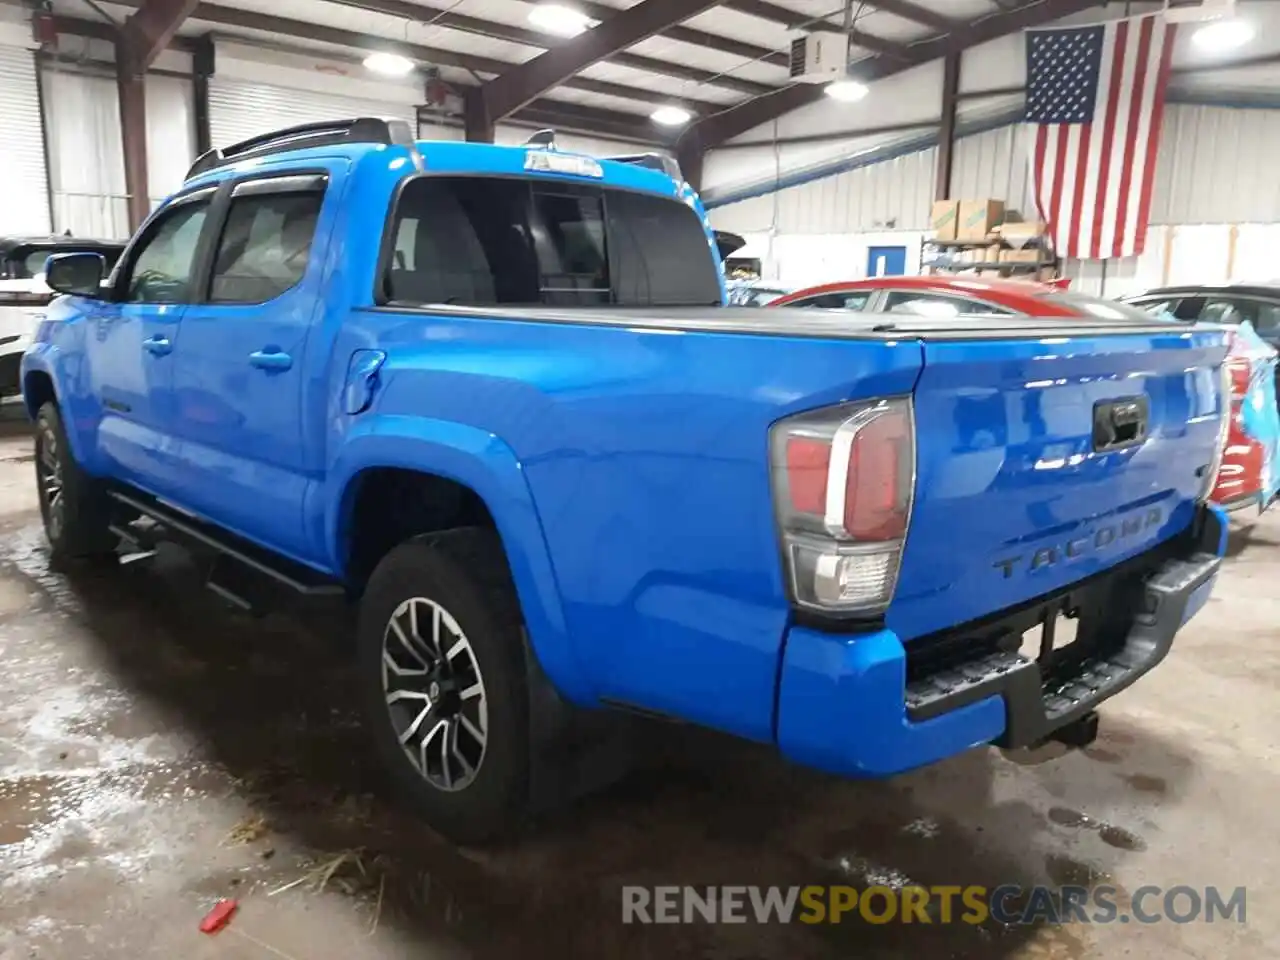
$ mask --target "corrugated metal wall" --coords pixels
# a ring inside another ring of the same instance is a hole
[[[1280,222],[1280,179],[1275,172],[1275,157],[1280,156],[1280,110],[1173,104],[1168,108],[1157,165],[1151,221],[1157,224]],[[925,230],[934,185],[935,147],[713,209],[712,220],[719,227],[745,233],[772,230],[780,234],[825,234],[882,230],[892,220],[898,230]],[[1028,144],[1024,127],[1015,124],[957,140],[952,196],[1001,198],[1029,218],[1035,211],[1028,176]]]
[[[714,209],[711,217],[717,227],[738,232],[756,232],[774,229],[783,234],[817,234],[876,231],[885,229],[918,230],[926,229],[934,189],[937,151],[934,147]],[[1025,136],[1020,126],[1010,126],[958,139],[953,168],[953,195],[967,197],[1001,197],[1028,216],[1034,212],[1029,185]]]
[[[1280,155],[1280,110],[1231,108],[1212,106],[1175,105],[1168,108],[1158,159],[1151,221],[1160,224],[1264,222],[1280,221],[1280,179],[1276,172],[1276,157]]]
[[[35,56],[30,49],[0,45],[0,130],[4,130],[4,144],[0,151],[0,180],[4,189],[4,201],[0,206],[0,233],[44,233],[50,230],[50,212]]]

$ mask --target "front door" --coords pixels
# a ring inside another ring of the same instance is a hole
[[[905,274],[906,262],[906,246],[873,246],[868,249],[867,277],[901,276]]]
[[[323,240],[333,213],[322,219],[327,175],[269,175],[225,184],[217,202],[218,236],[212,255],[208,289],[185,312],[181,347],[175,354],[173,390],[186,473],[180,503],[241,534],[281,552],[305,559],[303,504],[309,482],[304,437],[304,416],[323,417],[321,410],[303,415],[306,350],[313,318],[322,299]]]
[[[86,326],[86,357],[92,393],[102,404],[97,446],[101,455],[114,462],[118,475],[162,496],[171,494],[178,479],[178,459],[172,433],[174,415],[172,397],[173,357],[197,259],[197,254],[214,190],[208,189],[174,199],[152,220],[131,247],[116,280],[113,299],[99,304]]]

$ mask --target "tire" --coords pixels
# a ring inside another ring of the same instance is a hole
[[[511,831],[529,813],[529,702],[522,621],[500,543],[495,533],[475,527],[408,541],[389,552],[374,570],[361,601],[357,639],[357,667],[365,723],[378,753],[402,793],[432,828],[455,843],[476,843]]]
[[[111,555],[117,545],[117,538],[110,533],[111,507],[105,484],[86,473],[74,459],[60,413],[55,403],[47,401],[37,412],[35,434],[35,464],[39,505],[53,561],[107,557]]]

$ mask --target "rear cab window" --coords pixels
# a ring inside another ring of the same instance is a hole
[[[696,211],[677,199],[594,185],[484,176],[422,176],[406,182],[392,215],[390,248],[383,274],[381,300],[392,303],[575,307],[624,306],[708,306],[721,304],[720,271]]]

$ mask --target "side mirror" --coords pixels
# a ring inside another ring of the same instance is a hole
[[[101,285],[106,273],[105,259],[102,255],[90,252],[52,254],[46,262],[45,283],[53,290],[62,293],[96,298],[101,296]]]

